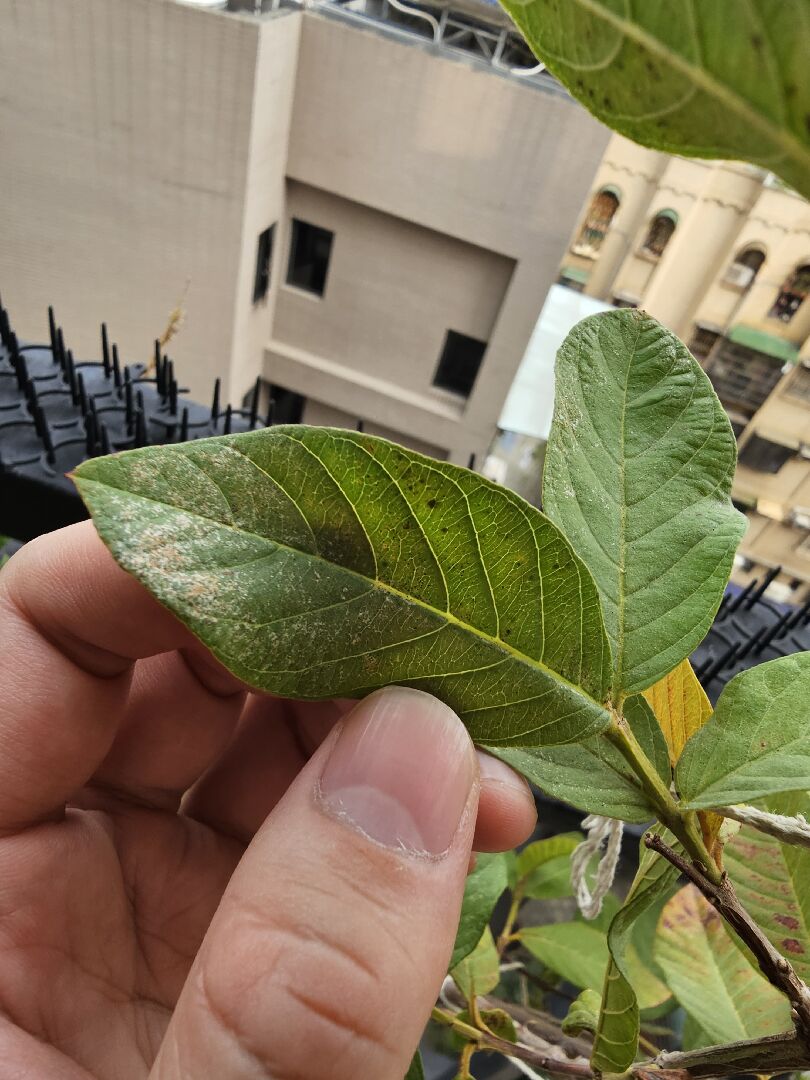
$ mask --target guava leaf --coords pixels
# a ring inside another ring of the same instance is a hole
[[[810,789],[810,653],[802,652],[764,663],[742,672],[729,682],[719,697],[713,717],[688,742],[676,769],[676,784],[687,808],[710,809],[747,802],[783,791]]]
[[[601,1003],[600,994],[592,989],[584,989],[571,1004],[561,1026],[563,1033],[574,1037],[584,1032],[595,1032]]]
[[[425,1075],[420,1051],[417,1050],[412,1061],[404,1080],[425,1080]]]
[[[570,870],[570,857],[583,838],[582,833],[565,833],[545,838],[529,844],[517,855],[516,870],[517,885],[524,897],[534,899],[547,899],[567,897],[573,895]]]
[[[712,715],[712,705],[696,676],[689,660],[685,659],[665,676],[646,690],[643,695],[653,712],[662,730],[668,746],[672,765],[677,762],[689,738],[705,724]]]
[[[467,877],[456,939],[449,967],[455,968],[477,945],[489,921],[498,900],[507,887],[507,864],[503,853],[490,854],[478,854],[475,868]]]
[[[639,868],[623,905],[612,920],[607,937],[610,959],[602,989],[602,1005],[591,1058],[593,1068],[606,1072],[622,1073],[630,1067],[636,1056],[640,1023],[640,1010],[660,1005],[669,995],[657,975],[643,964],[632,942],[632,936],[637,920],[669,890],[678,876],[677,868],[641,844]],[[639,971],[644,972],[644,978],[639,978]]]
[[[490,751],[520,772],[547,794],[586,812],[615,818],[634,823],[647,823],[657,815],[641,788],[638,778],[619,751],[603,737],[597,736],[575,745],[534,748],[509,748],[487,747]],[[644,751],[668,787],[671,782],[671,770],[667,745],[660,727],[643,697],[639,695],[627,699],[624,704],[624,716]]]
[[[732,939],[719,915],[694,886],[688,885],[677,893],[664,908],[655,945],[655,957],[677,1001],[713,1042],[724,1043],[756,1038],[786,1030],[791,1024],[789,1001],[754,969]]]
[[[294,698],[354,697],[392,683],[418,687],[444,700],[461,716],[475,739],[492,743],[532,744],[569,742],[595,734],[606,726],[610,660],[597,591],[590,574],[556,526],[520,498],[469,471],[419,455],[372,436],[340,430],[291,426],[170,446],[145,448],[83,462],[73,476],[101,535],[117,560],[188,626],[233,673],[258,690]]]
[[[744,826],[724,850],[724,864],[742,904],[778,951],[790,960],[798,975],[806,982],[810,981],[810,852],[807,848],[785,844],[749,826]],[[810,815],[810,794],[804,791],[773,796],[767,802],[767,810],[787,816]]]
[[[642,145],[687,156],[751,161],[778,173],[799,191],[810,197],[810,72],[806,61],[810,50],[810,13],[805,0],[700,0],[669,2],[658,0],[501,0],[537,56],[587,108],[606,124]]]
[[[591,570],[600,591],[614,664],[614,699],[646,689],[683,660],[706,635],[720,603],[746,520],[732,505],[730,492],[737,450],[729,420],[703,370],[676,336],[640,310],[624,309],[585,318],[570,332],[557,355],[555,409],[545,461],[543,494],[544,508]]]
[[[468,999],[474,994],[476,996],[485,994],[494,989],[500,981],[499,958],[490,928],[487,926],[475,947],[450,973],[464,996]]]

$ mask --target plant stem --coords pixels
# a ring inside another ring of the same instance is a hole
[[[695,816],[683,812],[641,746],[624,718],[614,711],[613,721],[605,733],[610,742],[615,746],[627,761],[640,781],[643,790],[660,820],[679,840],[694,862],[703,868],[705,874],[714,884],[719,885],[721,881],[721,874],[704,843]]]
[[[518,884],[513,894],[512,901],[505,922],[503,929],[498,938],[496,946],[499,957],[502,956],[505,949],[512,939],[512,933],[523,898],[523,892]]]
[[[749,948],[767,980],[788,998],[792,1006],[792,1015],[797,1031],[805,1046],[810,1051],[810,990],[798,976],[789,961],[776,950],[756,923],[743,907],[727,875],[723,874],[719,883],[712,881],[701,869],[684,859],[664,843],[660,836],[648,832],[643,840],[647,847],[659,853],[682,872],[698,889]]]

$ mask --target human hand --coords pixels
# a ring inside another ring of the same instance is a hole
[[[114,563],[88,522],[42,538],[24,547],[0,573],[0,1056],[2,1080],[90,1080],[255,1080],[401,1080],[436,997],[451,952],[470,851],[508,849],[526,838],[534,825],[534,804],[525,783],[495,759],[476,755],[464,728],[448,707],[418,691],[389,688],[359,703],[294,703],[252,694],[220,667],[186,629]]]

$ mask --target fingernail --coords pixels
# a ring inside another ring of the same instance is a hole
[[[413,854],[440,856],[449,850],[464,813],[478,770],[474,749],[466,731],[453,710],[422,691],[393,687],[377,692],[360,702],[345,719],[319,782],[319,797],[325,809],[379,844]]]
[[[500,785],[529,802],[534,806],[534,797],[526,780],[517,773],[503,761],[489,754],[482,752],[478,752],[478,761],[481,781],[481,785]]]

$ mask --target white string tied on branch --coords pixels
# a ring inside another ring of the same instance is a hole
[[[751,826],[785,843],[801,846],[810,847],[810,824],[802,814],[791,817],[765,811],[743,804],[718,808],[716,812],[739,823]]]
[[[582,827],[588,834],[586,839],[576,847],[571,857],[571,880],[580,911],[585,919],[595,919],[601,912],[603,901],[615,878],[620,853],[623,830],[622,821],[598,815],[589,815],[582,821]],[[587,882],[587,871],[592,859],[602,853],[597,869],[592,893]]]

